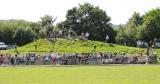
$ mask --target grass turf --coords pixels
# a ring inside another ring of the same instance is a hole
[[[145,54],[145,51],[146,49],[131,47],[123,46],[114,44],[110,44],[102,42],[87,40],[89,41],[77,40],[73,40],[61,39],[57,39],[54,41],[46,39],[40,39],[34,42],[32,42],[24,46],[20,47],[18,47],[18,51],[21,53],[35,52],[42,53],[47,53],[51,51],[54,51],[60,53],[85,53],[102,52],[112,53],[116,52],[119,53],[125,52],[131,54],[139,53],[143,51],[144,51],[143,53]],[[13,49],[9,49],[11,50],[3,51],[5,53],[15,53],[15,50]],[[153,51],[156,51],[159,55],[160,53],[160,49],[155,50],[154,48]],[[35,49],[35,45],[37,45],[37,49]],[[96,46],[96,48],[94,51],[94,46]]]
[[[158,65],[116,65],[96,66],[78,66],[80,65],[74,66],[62,66],[64,67],[58,66],[60,67],[54,66],[49,65],[51,66],[45,65],[47,66],[40,66],[35,65],[31,66],[26,66],[6,67],[0,67],[0,84],[159,84],[160,82],[160,66]]]

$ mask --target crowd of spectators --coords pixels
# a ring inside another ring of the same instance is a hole
[[[85,53],[79,54],[75,53],[69,54],[58,54],[54,53],[48,54],[42,54],[40,55],[32,53],[33,54],[29,53],[30,54],[25,54],[21,55],[17,54],[13,56],[14,55],[8,54],[0,54],[0,65],[25,65],[44,64],[65,65],[71,65],[88,64],[142,64],[146,63],[146,56],[139,56],[133,55],[135,56],[129,56],[125,54],[119,54],[113,53],[115,54],[101,53]]]

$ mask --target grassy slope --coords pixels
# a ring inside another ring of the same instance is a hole
[[[132,47],[120,46],[122,45],[108,44],[103,42],[93,41],[89,41],[91,40],[86,41],[78,40],[80,41],[74,40],[60,39],[56,39],[56,41],[53,41],[45,39],[42,39],[38,40],[34,42],[28,44],[22,47],[19,47],[18,50],[20,53],[32,52],[45,53],[52,51],[55,51],[61,53],[83,53],[87,52],[89,53],[94,52],[94,45],[98,46],[96,48],[96,52],[104,52],[111,53],[118,52],[116,53],[126,52],[130,54],[134,54],[135,53],[144,51],[144,55],[145,53],[145,49],[138,48]],[[5,52],[14,53],[15,50],[13,49],[9,50],[8,50]],[[160,51],[159,49],[155,50],[155,49],[152,51],[156,51],[160,56]],[[38,49],[36,50],[34,46],[35,45],[37,44],[38,45]]]
[[[50,66],[50,67],[46,65],[47,66],[36,66],[16,67],[0,67],[0,83],[3,84],[159,84],[160,82],[160,66],[156,65],[132,65],[134,66],[129,65],[123,66],[119,65],[113,66],[79,66],[67,67],[69,66],[63,67],[54,67]]]

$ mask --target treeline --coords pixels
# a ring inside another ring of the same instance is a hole
[[[154,47],[156,42],[160,41],[160,13],[160,8],[155,8],[157,9],[153,9],[147,12],[143,15],[139,15],[141,14],[137,12],[134,12],[134,13],[131,17],[126,24],[122,25],[119,25],[119,27],[116,37],[116,41],[118,44],[122,44],[125,45],[123,44],[130,46],[136,46],[137,42],[138,41],[147,42],[148,46],[148,47],[152,47],[152,46]]]
[[[22,20],[1,20],[0,23],[0,42],[4,42],[8,44],[16,44],[16,43],[20,45],[22,45],[26,43],[31,42],[35,35],[34,31],[30,28],[30,24],[32,23]]]
[[[137,12],[134,12],[130,19],[128,20],[126,24],[116,26],[111,23],[110,24],[111,19],[104,10],[100,9],[98,6],[94,6],[88,3],[84,3],[86,4],[79,5],[78,7],[73,7],[72,9],[68,10],[66,16],[66,20],[62,22],[57,24],[57,25],[59,28],[60,29],[69,30],[73,30],[79,35],[83,32],[89,32],[90,34],[89,38],[90,40],[94,40],[103,41],[108,40],[107,42],[115,43],[123,45],[131,46],[135,46],[137,45],[137,41],[141,41],[146,42],[148,43],[148,47],[150,47],[160,40],[160,8],[153,9],[147,12],[143,15],[139,15],[141,14]]]
[[[126,24],[116,26],[111,23],[111,17],[109,17],[105,11],[101,9],[97,6],[94,6],[88,3],[84,3],[86,4],[81,4],[77,7],[74,7],[68,10],[66,16],[66,20],[56,24],[55,27],[53,24],[56,19],[51,16],[47,15],[43,16],[40,21],[36,22],[29,22],[22,20],[1,20],[0,23],[0,41],[2,41],[8,44],[14,44],[23,45],[32,41],[39,38],[45,38],[49,37],[49,33],[51,32],[58,31],[64,31],[68,34],[71,34],[75,36],[79,36],[86,33],[90,35],[88,35],[88,39],[92,40],[103,41],[107,40],[107,42],[115,43],[125,45],[132,46],[136,46],[136,43],[138,40],[148,42],[149,46],[153,44],[159,40],[160,36],[160,10],[159,8],[151,10],[143,15],[138,14],[140,13],[135,12],[131,17]]]
[[[0,20],[0,42],[5,42],[7,44],[13,44],[20,45],[18,46],[24,45],[35,40],[39,38],[45,38],[49,35],[47,35],[49,31],[53,31],[54,27],[52,23],[54,22],[54,20],[51,16],[47,15],[43,16],[45,17],[41,17],[41,21],[35,22],[30,22],[23,20]]]

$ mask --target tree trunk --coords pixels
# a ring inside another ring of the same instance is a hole
[[[150,42],[147,42],[148,44],[146,52],[146,55],[149,56],[150,54],[150,46],[151,48]]]
[[[147,42],[148,44],[146,52],[147,57],[146,55],[146,64],[150,63],[149,62],[150,52],[150,42]]]

